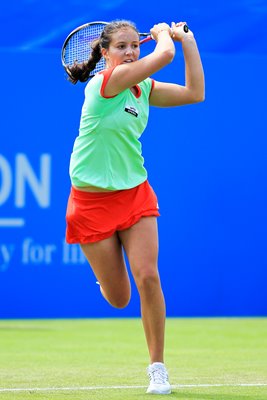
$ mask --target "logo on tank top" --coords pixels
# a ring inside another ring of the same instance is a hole
[[[124,110],[128,113],[132,114],[133,116],[138,117],[138,111],[135,107],[127,105],[126,105]]]

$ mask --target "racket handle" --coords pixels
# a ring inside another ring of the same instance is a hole
[[[185,33],[187,33],[189,31],[189,27],[185,24],[183,27]]]
[[[152,40],[154,38],[150,35],[147,36],[147,37],[139,41],[141,42],[138,43],[142,44]],[[188,24],[187,26],[186,23],[183,27],[184,32],[187,33],[189,30]]]

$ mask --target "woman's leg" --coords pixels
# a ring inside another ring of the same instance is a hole
[[[156,217],[143,217],[134,225],[128,229],[118,232],[119,236],[128,258],[132,273],[134,278],[140,295],[142,319],[147,342],[151,361],[151,364],[155,362],[164,362],[164,342],[165,320],[165,302],[161,287],[160,279],[158,271],[158,234],[157,221]]]
[[[113,306],[119,308],[126,307],[129,302],[131,294],[130,282],[123,255],[122,246],[117,233],[106,239],[93,243],[81,244],[81,248],[87,259],[100,285],[101,291],[105,299]]]

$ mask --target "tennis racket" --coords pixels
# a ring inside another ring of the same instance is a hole
[[[68,75],[70,75],[69,67],[73,66],[76,62],[79,64],[89,59],[91,51],[91,44],[94,40],[98,39],[102,32],[104,28],[108,23],[101,21],[96,21],[81,25],[75,29],[68,35],[63,44],[61,52],[61,58],[62,64],[64,68]],[[97,73],[105,68],[105,60],[103,56],[96,66],[94,70],[90,72],[89,78],[91,78]],[[139,33],[140,37],[140,44],[145,43],[153,39],[150,33]],[[184,31],[188,33],[188,29],[187,25],[184,25]]]

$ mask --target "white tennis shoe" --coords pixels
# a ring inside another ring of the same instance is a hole
[[[171,386],[169,382],[168,373],[164,364],[159,362],[156,362],[150,365],[149,365],[147,369],[147,373],[150,379],[150,383],[146,393],[153,394],[170,394],[171,392]]]

